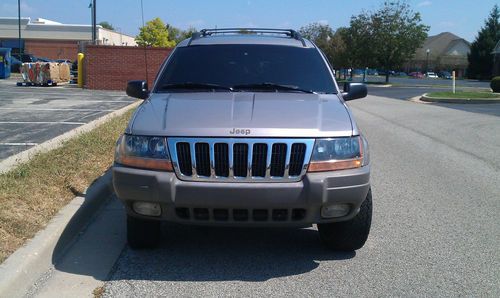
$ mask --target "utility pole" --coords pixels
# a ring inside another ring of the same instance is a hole
[[[21,22],[20,5],[20,0],[18,0],[18,48],[19,60],[22,61],[22,47],[21,42],[22,44],[21,37]]]

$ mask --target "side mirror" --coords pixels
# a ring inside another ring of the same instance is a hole
[[[366,97],[368,92],[367,93],[367,88],[365,84],[361,83],[350,83],[346,82],[345,84],[344,82],[344,91],[342,94],[345,101],[347,101]]]
[[[126,94],[129,96],[136,98],[142,99],[146,99],[149,95],[148,85],[146,81],[134,80],[135,81],[130,81],[127,83]]]

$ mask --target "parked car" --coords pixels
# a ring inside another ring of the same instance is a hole
[[[412,72],[408,74],[410,75],[409,76],[413,78],[417,78],[419,79],[424,78],[424,74],[420,72]]]
[[[404,72],[397,72],[393,75],[401,77],[405,77],[409,75],[408,74]]]
[[[11,73],[18,73],[20,72],[20,68],[22,64],[22,62],[20,60],[13,56],[11,56]]]
[[[375,69],[368,69],[367,73],[369,74],[367,75],[372,75],[377,76],[379,75],[378,71]]]
[[[447,79],[452,79],[452,76],[450,72],[446,71],[440,71],[439,73],[438,71],[438,75],[440,78]]]
[[[379,75],[384,76],[385,76],[388,72],[391,77],[391,75],[394,76],[396,72],[392,70],[388,71],[383,70],[379,70],[378,73]]]
[[[425,75],[425,77],[430,78],[438,78],[437,74],[433,72],[427,72]]]
[[[66,63],[70,65],[72,65],[73,61],[72,61],[68,59],[58,59],[54,60],[54,62],[61,63]],[[70,67],[71,69],[71,66]]]
[[[364,74],[364,70],[362,69],[354,69],[353,71],[352,69],[352,74],[358,76],[362,76]]]
[[[161,68],[152,88],[144,81],[130,81],[127,86],[127,95],[145,100],[134,113],[125,132],[117,142],[115,160],[112,170],[114,189],[127,210],[127,237],[129,245],[134,249],[154,246],[160,241],[160,220],[198,225],[264,227],[302,227],[317,224],[320,240],[332,250],[352,251],[361,248],[368,237],[372,214],[372,196],[370,188],[370,167],[367,141],[358,129],[353,116],[345,101],[366,97],[367,89],[363,83],[345,83],[343,92],[338,89],[328,63],[318,48],[294,30],[277,30],[253,29],[251,34],[223,34],[227,32],[239,32],[246,29],[217,29],[198,32],[178,44]],[[278,110],[287,117],[275,117]]]
[[[54,60],[48,58],[42,57],[37,57],[36,60],[36,62],[54,62]]]
[[[21,62],[24,63],[36,62],[38,59],[38,58],[31,54],[22,54],[21,57]]]

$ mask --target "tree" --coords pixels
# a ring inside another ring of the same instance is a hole
[[[183,40],[182,39],[181,35],[182,31],[178,28],[170,24],[166,24],[166,27],[168,32],[168,36],[170,40],[174,40],[177,44],[178,43]]]
[[[113,30],[114,32],[115,28],[114,29],[113,25],[106,21],[103,21],[97,24],[101,26],[104,28],[109,30]]]
[[[190,27],[186,30],[181,31],[181,36],[182,40],[184,39],[191,38],[192,34],[198,31],[196,28],[191,26],[192,27]]]
[[[334,37],[334,30],[330,26],[326,24],[316,23],[312,23],[307,25],[300,28],[299,32],[303,37],[308,39],[316,44],[325,54],[330,62],[333,63],[334,57],[335,44],[332,41]]]
[[[496,44],[500,39],[500,25],[499,21],[500,17],[500,10],[497,4],[495,5],[492,10],[488,18],[485,22],[485,26],[480,30],[475,40],[471,45],[470,53],[468,55],[469,67],[468,65],[467,74],[469,78],[484,79],[491,79],[492,73],[492,67],[494,60],[492,53]]]
[[[344,27],[341,27],[336,30],[331,42],[335,45],[333,52],[333,57],[331,62],[334,66],[334,67],[338,69],[343,68],[350,68],[354,65],[351,55],[351,50],[347,46],[347,42],[345,41],[349,39],[348,32],[348,28]]]
[[[352,59],[359,65],[381,68],[386,71],[386,82],[389,82],[389,71],[395,68],[400,67],[414,55],[417,48],[421,46],[426,38],[429,27],[421,23],[421,17],[419,13],[413,12],[406,1],[386,1],[379,10],[370,13],[364,12],[357,16],[351,17],[350,26],[345,37],[349,37],[346,41],[347,46],[352,53]]]
[[[175,41],[176,43],[177,44],[186,39],[191,37],[194,32],[197,32],[197,29],[193,27],[189,27],[188,29],[184,30],[182,30],[170,24],[167,24],[166,26],[169,33],[169,39]]]
[[[169,32],[166,26],[162,20],[159,17],[147,22],[146,25],[140,28],[140,32],[135,39],[137,43],[141,46],[164,47],[174,47],[177,43],[173,40],[169,40]]]

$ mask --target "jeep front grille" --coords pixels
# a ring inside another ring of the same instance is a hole
[[[315,139],[270,139],[208,138],[168,138],[168,146],[176,174],[181,180],[192,181],[246,182],[262,182],[266,181],[281,182],[291,182],[300,181],[307,170]]]

